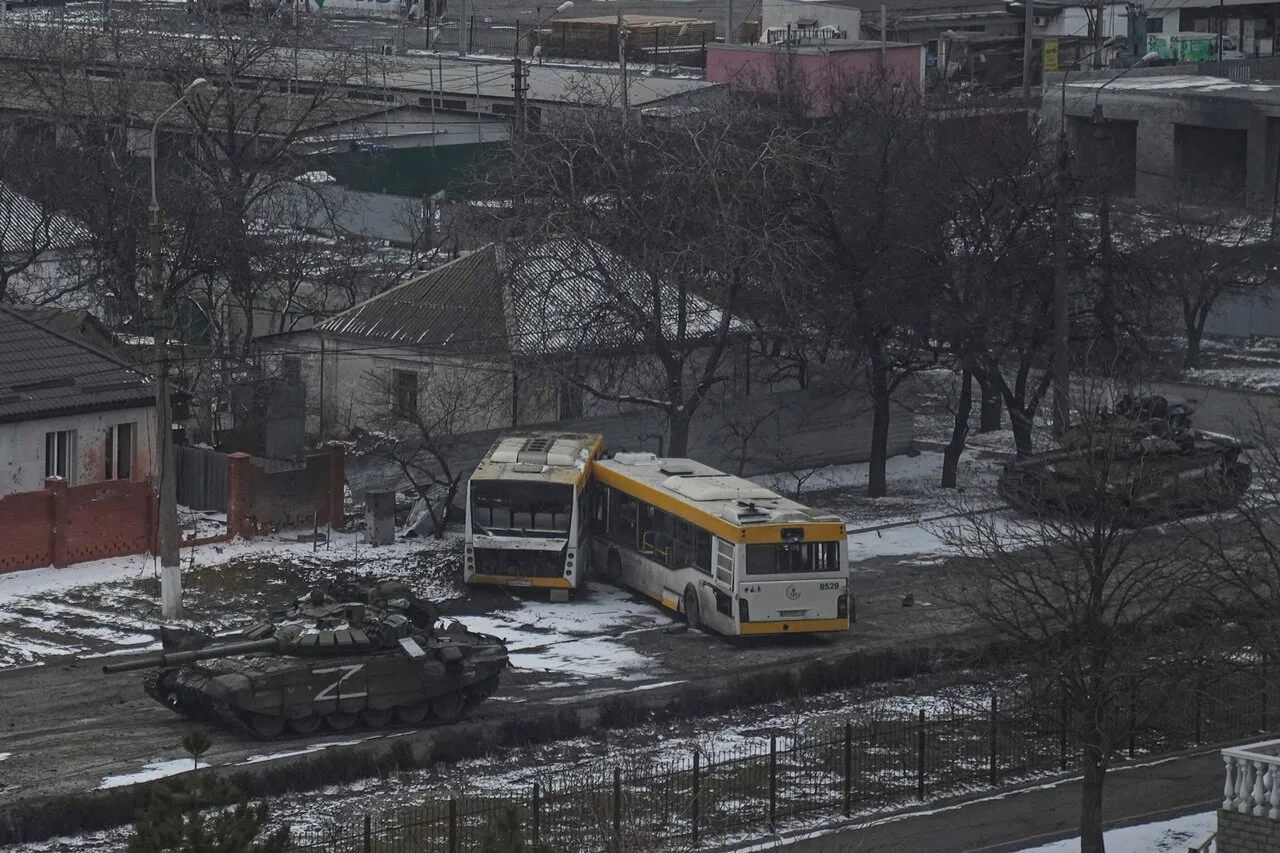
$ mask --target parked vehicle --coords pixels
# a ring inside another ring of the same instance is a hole
[[[1190,62],[1211,61],[1219,59],[1244,59],[1244,55],[1238,48],[1234,39],[1230,36],[1219,37],[1216,33],[1189,32],[1153,33],[1147,36],[1147,51],[1156,53],[1163,60],[1172,60],[1178,62]],[[1221,43],[1222,55],[1217,54]]]

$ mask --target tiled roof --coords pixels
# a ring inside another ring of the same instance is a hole
[[[147,377],[111,356],[23,317],[0,305],[0,423],[36,419],[83,412],[142,407],[154,402],[154,387]]]
[[[519,248],[490,245],[436,269],[318,324],[316,330],[332,334],[439,352],[531,356],[638,345],[651,336],[645,324],[654,297],[652,283],[604,247],[589,241],[558,239]],[[693,294],[686,294],[685,338],[692,340],[714,334],[723,315],[715,305]],[[660,291],[666,335],[676,338],[677,288],[663,283]]]
[[[82,246],[88,241],[89,235],[85,228],[72,219],[61,214],[45,211],[36,201],[0,183],[0,251],[21,253],[49,249],[66,249]]]

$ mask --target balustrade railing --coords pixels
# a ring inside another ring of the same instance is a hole
[[[1280,739],[1245,746],[1223,749],[1222,754],[1226,769],[1222,809],[1280,821]]]

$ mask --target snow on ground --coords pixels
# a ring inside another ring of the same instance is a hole
[[[642,678],[653,674],[654,662],[622,644],[618,638],[627,634],[669,626],[674,622],[661,608],[607,585],[592,584],[588,593],[570,604],[541,601],[524,601],[517,609],[496,611],[484,616],[466,616],[461,620],[469,629],[498,636],[507,640],[513,668],[583,677],[608,675],[624,679]]]
[[[1169,853],[1186,851],[1191,843],[1197,841],[1216,829],[1216,813],[1211,811],[1182,817],[1171,820],[1116,829],[1105,833],[1105,846],[1108,853]],[[1080,842],[1078,837],[1019,851],[1017,853],[1080,853]]]
[[[1224,388],[1273,393],[1280,393],[1280,367],[1273,362],[1271,367],[1255,366],[1242,366],[1192,369],[1184,372],[1183,379],[1188,382]]]
[[[195,762],[189,757],[173,759],[162,759],[150,762],[141,770],[135,773],[114,775],[105,777],[99,786],[99,790],[156,780],[210,765],[203,762]]]

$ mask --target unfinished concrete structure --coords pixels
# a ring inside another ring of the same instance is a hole
[[[1269,211],[1276,201],[1277,161],[1280,156],[1280,82],[1241,81],[1188,73],[1195,65],[1145,69],[1109,70],[1092,74],[1072,73],[1047,75],[1042,111],[1045,121],[1055,130],[1064,124],[1077,166],[1096,180],[1105,179],[1113,193],[1152,203],[1180,201]]]

